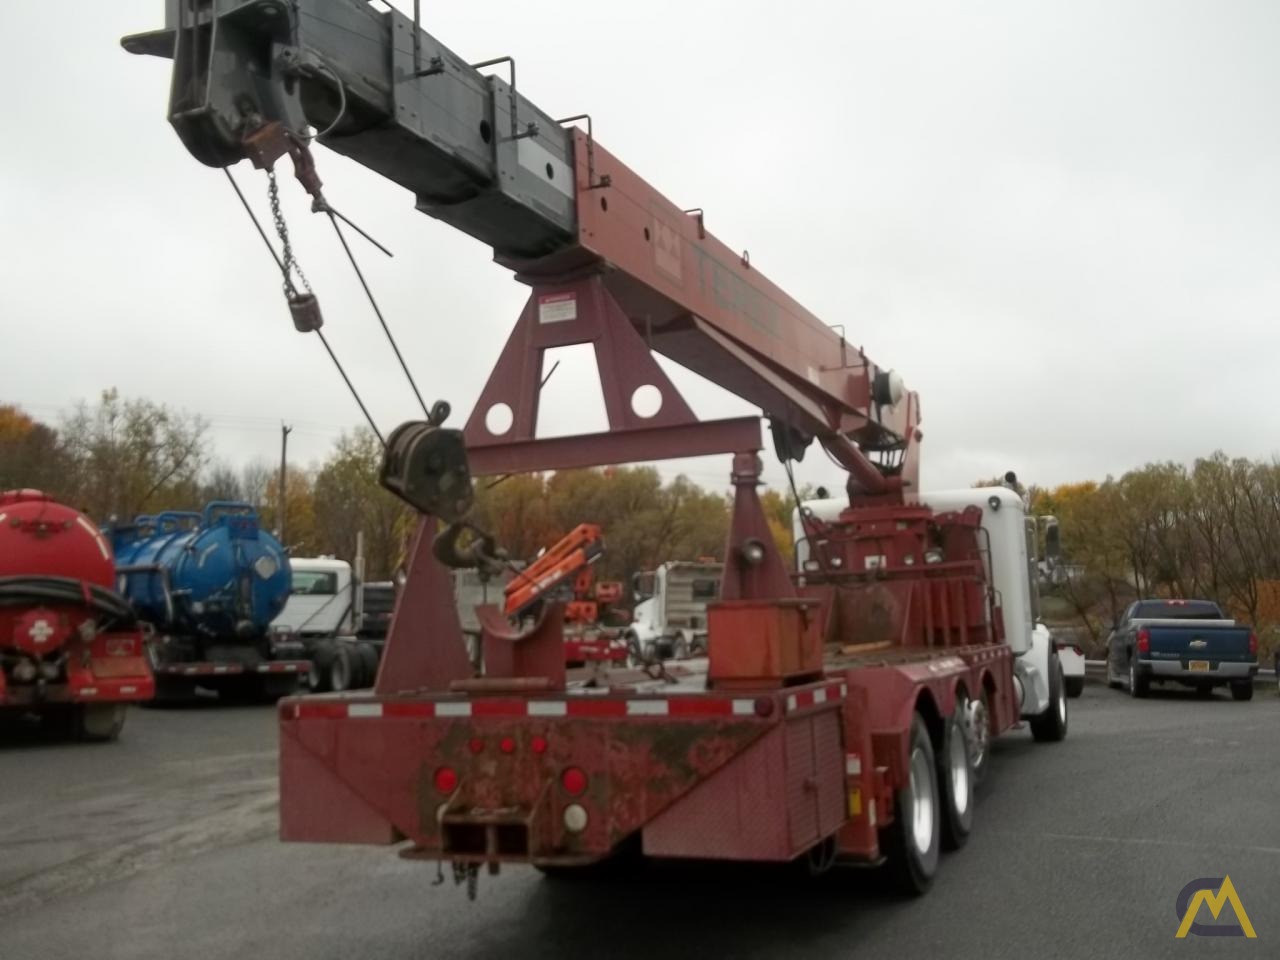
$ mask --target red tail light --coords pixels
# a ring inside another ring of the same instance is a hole
[[[434,784],[437,790],[443,794],[451,794],[456,789],[458,780],[456,772],[451,767],[442,767],[437,769],[434,775]]]
[[[545,753],[548,747],[548,742],[543,736],[534,736],[530,742],[530,747],[535,754],[540,754]]]
[[[564,788],[570,795],[575,796],[581,795],[587,788],[587,775],[577,767],[569,767],[563,771],[561,781]]]
[[[513,737],[504,737],[500,740],[499,747],[502,753],[509,754],[515,753],[516,743]]]
[[[1072,649],[1077,656],[1084,657],[1084,652],[1082,648],[1078,645],[1073,645]]]
[[[1150,635],[1147,629],[1140,629],[1137,634],[1136,648],[1138,653],[1148,653],[1150,650]]]
[[[1255,633],[1251,631],[1248,640],[1248,651],[1251,656],[1256,656],[1258,651],[1258,639]]]
[[[483,752],[485,745],[484,740],[477,737],[470,740],[468,745],[470,750],[474,755]]]

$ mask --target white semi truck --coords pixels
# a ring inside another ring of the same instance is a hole
[[[637,573],[632,580],[635,605],[633,620],[624,635],[632,663],[645,663],[666,659],[682,659],[706,653],[707,620],[707,604],[719,597],[723,564],[710,561],[673,561],[662,564],[654,570]]]

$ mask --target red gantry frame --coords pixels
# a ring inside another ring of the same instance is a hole
[[[782,861],[819,850],[824,860],[877,861],[907,770],[913,719],[921,716],[937,741],[961,699],[985,701],[992,736],[1017,722],[1010,655],[982,562],[978,510],[940,516],[903,502],[917,481],[919,399],[912,393],[876,398],[881,370],[705,230],[702,214],[683,212],[578,130],[575,137],[578,244],[541,260],[508,262],[532,293],[464,430],[475,475],[544,470],[712,454],[730,455],[735,498],[720,600],[708,608],[709,656],[704,670],[673,664],[658,680],[642,672],[616,672],[596,687],[566,681],[562,611],[551,604],[533,629],[517,634],[495,607],[480,611],[484,672],[476,677],[465,652],[449,576],[430,554],[434,518],[423,518],[373,691],[281,702],[281,835],[293,841],[408,843],[406,856],[470,863],[584,864],[604,858],[631,841],[652,856]],[[773,544],[759,500],[761,431],[758,417],[700,422],[654,360],[654,350],[757,405],[799,438],[819,440],[850,473],[851,508],[838,524],[813,524],[808,537],[820,567],[797,585]],[[549,439],[535,437],[544,351],[587,342],[594,348],[609,425],[608,433]],[[662,404],[651,417],[638,415],[631,398],[644,385],[658,389]],[[492,407],[510,409],[510,427],[496,434],[485,425]],[[925,549],[941,550],[941,563],[913,564]],[[881,451],[889,469],[863,451]]]

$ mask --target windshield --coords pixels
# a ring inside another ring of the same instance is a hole
[[[1223,615],[1218,606],[1209,601],[1155,600],[1138,602],[1134,610],[1132,619],[1222,619]]]
[[[302,571],[294,570],[292,574],[292,595],[334,595],[337,591],[337,572]]]

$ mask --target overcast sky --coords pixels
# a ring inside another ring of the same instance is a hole
[[[1189,460],[1213,450],[1268,459],[1279,451],[1280,131],[1274,102],[1280,86],[1280,3],[1229,0],[1118,2],[651,2],[431,3],[426,28],[467,59],[516,56],[522,90],[553,116],[592,112],[600,141],[683,207],[704,207],[709,228],[825,321],[842,324],[879,364],[896,368],[922,397],[925,488],[955,486],[1014,468],[1024,480],[1046,484],[1107,475],[1153,459]],[[293,332],[275,270],[221,174],[191,159],[165,121],[169,62],[124,54],[118,36],[162,25],[163,0],[62,3],[8,0],[0,8],[6,146],[0,156],[0,397],[46,419],[111,385],[206,417],[220,457],[233,463],[278,456],[279,421],[295,424],[291,459],[314,462],[359,415],[318,342]],[[462,425],[526,296],[481,244],[414,211],[410,194],[323,148],[316,153],[329,199],[396,252],[393,261],[356,247],[425,395],[450,399]],[[289,178],[281,179],[299,258],[321,298],[332,342],[385,430],[416,413],[412,396],[329,230]],[[549,383],[543,423],[553,433],[602,427],[604,413],[578,399],[590,369],[577,354]],[[696,412],[709,417],[749,411],[688,374],[676,378]],[[699,483],[723,483],[728,462],[685,464]],[[265,209],[265,181],[242,164],[236,171],[260,210]],[[836,471],[811,455],[797,479],[832,483]]]

